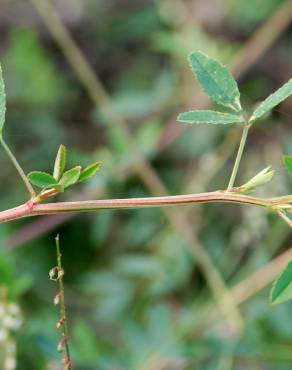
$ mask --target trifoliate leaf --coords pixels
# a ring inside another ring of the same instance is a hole
[[[78,181],[79,182],[85,181],[86,180],[91,177],[95,175],[98,170],[100,169],[101,165],[101,163],[100,162],[96,162],[89,165],[81,171]]]
[[[238,113],[242,110],[240,102],[240,95],[237,84],[231,73],[227,69],[227,68],[217,61],[210,58],[201,52],[197,51],[190,55],[189,59],[191,67],[203,89],[207,93],[211,100],[212,100],[219,104],[232,109]]]
[[[268,112],[291,95],[292,95],[292,79],[291,79],[286,83],[285,83],[282,87],[272,94],[260,104],[254,112],[249,120],[250,123],[252,123],[260,118],[265,114]]]
[[[282,157],[283,163],[285,167],[288,171],[288,172],[292,173],[292,156],[286,155],[285,155]]]
[[[58,150],[57,155],[55,160],[53,176],[58,181],[61,177],[65,168],[66,162],[66,148],[65,146],[61,144]]]
[[[41,188],[46,188],[52,185],[55,185],[56,183],[56,179],[51,175],[47,173],[39,171],[32,171],[34,172],[30,172],[27,177],[28,177],[29,181],[34,185]]]
[[[218,111],[204,110],[200,110],[198,111],[191,111],[182,113],[178,116],[177,120],[181,122],[189,123],[202,124],[225,124],[240,123],[244,123],[244,121],[243,117],[233,114],[217,112]]]
[[[3,78],[2,69],[0,65],[0,135],[1,135],[5,121],[6,103],[5,87]]]
[[[81,169],[80,165],[75,167],[65,172],[62,176],[59,182],[59,184],[63,185],[64,188],[66,188],[74,184],[78,181],[80,175]]]
[[[292,299],[292,262],[291,260],[274,283],[271,292],[271,303],[276,304],[284,302],[288,300]]]

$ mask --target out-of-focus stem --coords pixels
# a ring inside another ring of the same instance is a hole
[[[0,142],[5,151],[6,152],[17,171],[24,183],[27,190],[32,198],[36,195],[34,190],[27,178],[27,177],[24,172],[16,158],[4,140],[1,134],[0,137]]]

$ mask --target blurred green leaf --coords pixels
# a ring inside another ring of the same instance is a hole
[[[101,163],[100,162],[96,162],[89,165],[85,168],[82,171],[81,169],[80,175],[78,179],[78,182],[80,182],[84,181],[93,176],[99,171],[101,167]]]
[[[200,110],[196,111],[191,111],[182,113],[178,116],[177,120],[181,122],[189,123],[194,124],[192,123],[199,124],[225,124],[240,123],[244,123],[244,121],[243,117],[237,115],[215,111],[207,110]]]
[[[162,127],[159,120],[153,119],[155,120],[150,120],[145,122],[138,127],[136,132],[135,139],[136,142],[141,151],[147,156],[154,154],[156,149],[158,140],[159,140]]]
[[[51,175],[47,173],[39,171],[33,171],[28,174],[28,178],[31,183],[36,186],[41,188],[45,188],[49,186],[57,184],[56,183],[56,179]]]
[[[77,352],[81,361],[96,361],[99,354],[98,342],[94,332],[93,327],[88,324],[84,321],[78,320],[74,325],[73,329],[72,340],[75,351],[75,355]]]
[[[271,295],[271,303],[276,304],[282,303],[288,300],[292,299],[292,262],[291,260],[274,283],[272,288]]]
[[[5,79],[8,98],[18,102],[24,102],[25,104],[37,106],[36,107],[57,105],[71,97],[73,89],[69,88],[68,84],[64,77],[64,73],[59,73],[54,63],[54,59],[48,53],[41,43],[36,32],[32,29],[21,29],[13,30],[10,35],[10,41],[9,46],[3,60],[3,64],[6,74]]]
[[[66,148],[65,146],[61,144],[58,150],[54,166],[53,177],[58,181],[62,175],[65,168],[66,162]]]
[[[145,277],[143,278],[149,277],[153,278],[153,276],[158,275],[161,269],[160,261],[153,257],[136,254],[136,255],[132,254],[132,255],[128,254],[127,256],[122,256],[115,259],[115,269],[121,273],[130,276],[141,277]]]
[[[228,17],[235,28],[242,29],[246,32],[250,32],[263,22],[276,11],[277,7],[284,1],[282,0],[247,0],[243,1],[233,0],[225,0],[225,3],[228,8]]]
[[[189,59],[191,67],[203,89],[211,99],[220,105],[228,107],[237,112],[241,112],[240,95],[236,81],[226,67],[217,61],[210,58],[198,50],[190,55]]]
[[[2,69],[0,64],[0,135],[2,132],[5,121],[6,102],[5,87],[4,83]]]
[[[288,172],[292,173],[292,156],[286,155],[285,155],[282,157],[283,163],[285,167],[288,171]]]
[[[292,95],[292,79],[291,79],[275,92],[272,94],[259,105],[250,118],[249,121],[251,123],[255,122],[257,120],[287,98]]]
[[[77,166],[65,172],[62,176],[59,182],[59,184],[63,185],[64,188],[66,188],[70,186],[75,184],[78,180],[81,172],[81,167],[79,166]]]

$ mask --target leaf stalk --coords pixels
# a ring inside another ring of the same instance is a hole
[[[238,150],[234,164],[231,175],[228,185],[227,190],[229,191],[234,187],[234,183],[237,175],[240,163],[245,146],[247,138],[248,132],[249,132],[250,124],[246,123],[245,122],[244,127],[242,133],[240,144]]]

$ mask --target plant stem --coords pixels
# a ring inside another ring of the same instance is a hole
[[[63,280],[64,272],[62,265],[61,258],[62,256],[60,250],[59,235],[57,235],[55,239],[56,244],[57,260],[58,272],[60,273],[60,277],[58,279],[59,286],[60,304],[60,312],[61,316],[60,320],[62,331],[62,339],[64,342],[64,354],[65,352],[64,360],[64,364],[65,368],[63,369],[67,370],[72,369],[72,364],[70,355],[69,344],[67,321],[65,301],[64,292],[64,284]]]
[[[242,134],[240,143],[237,154],[234,164],[230,179],[227,189],[229,191],[233,188],[236,177],[243,152],[245,146],[248,133],[250,126],[247,122],[246,124],[245,122]]]
[[[6,143],[1,134],[0,138],[0,142],[2,146],[12,162],[23,181],[27,190],[32,198],[36,195],[34,190],[27,178],[27,177],[24,172],[16,158]]]
[[[277,211],[278,215],[286,222],[288,226],[292,228],[292,220],[286,215],[285,211],[281,210]]]
[[[290,196],[265,199],[241,194],[223,191],[214,191],[205,193],[182,195],[155,197],[120,199],[105,199],[82,201],[68,202],[48,203],[40,204],[30,201],[17,207],[6,210],[0,212],[0,223],[6,222],[30,216],[85,211],[96,211],[106,209],[132,209],[154,207],[176,206],[200,203],[220,202],[227,203],[235,203],[265,207],[276,211],[280,209],[282,204],[289,205],[292,201]]]

